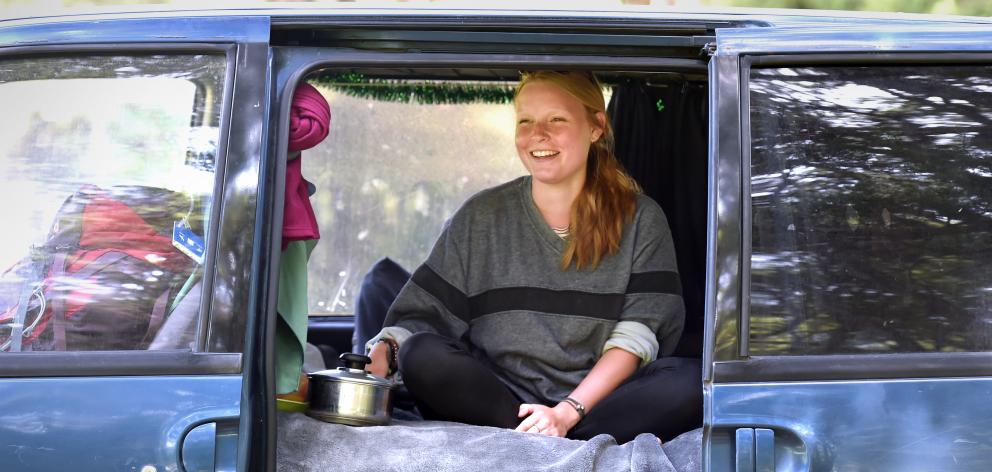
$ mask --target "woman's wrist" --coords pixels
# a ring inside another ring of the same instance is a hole
[[[567,397],[561,401],[562,403],[566,403],[572,407],[576,411],[579,416],[580,420],[584,417],[586,413],[586,409],[583,403],[580,402],[572,397]]]
[[[369,357],[375,359],[379,358],[383,360],[388,360],[388,346],[382,343],[374,343],[369,353]]]
[[[391,375],[398,370],[398,355],[399,345],[394,339],[384,337],[379,339],[373,344],[373,348],[370,354],[374,353],[381,357],[378,359],[373,360],[381,360],[385,362],[387,373],[387,375]]]
[[[382,376],[388,375],[389,367],[389,347],[383,343],[375,343],[368,355],[372,362],[369,366],[369,371],[375,375],[380,374],[379,370],[381,369]]]
[[[579,414],[569,403],[562,401],[552,408],[557,411],[559,417],[566,421],[569,430],[577,424],[581,420],[581,416]]]

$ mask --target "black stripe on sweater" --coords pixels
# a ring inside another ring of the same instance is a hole
[[[493,289],[471,297],[446,281],[424,263],[411,276],[414,282],[441,302],[453,315],[469,323],[473,318],[493,313],[518,310],[580,316],[609,320],[618,320],[623,308],[625,294],[607,294],[568,290],[557,290],[529,287],[512,287]],[[681,286],[678,273],[669,271],[659,271],[632,274],[628,284],[627,293],[663,293],[681,295]]]
[[[682,296],[682,288],[679,273],[672,271],[655,271],[651,272],[632,273],[628,282],[626,293],[630,294],[635,293],[660,293],[677,295]]]
[[[446,308],[454,315],[467,323],[471,320],[471,314],[469,308],[469,302],[467,296],[459,289],[449,283],[424,263],[412,275],[413,282],[436,298]]]
[[[527,287],[510,287],[490,290],[468,298],[474,317],[498,312],[520,310],[588,317],[609,320],[619,319],[624,303],[624,294],[600,294],[569,290],[556,290]]]

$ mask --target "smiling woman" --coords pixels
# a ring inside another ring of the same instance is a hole
[[[636,183],[622,171],[612,150],[612,134],[600,85],[592,74],[581,72],[538,72],[524,75],[515,96],[517,152],[530,175],[481,192],[469,199],[449,221],[425,263],[418,268],[391,307],[382,332],[370,341],[371,372],[383,377],[398,369],[424,418],[512,428],[525,432],[584,439],[607,432],[623,443],[646,431],[668,440],[702,423],[699,360],[670,357],[683,330],[684,310],[671,235],[663,212],[652,199],[638,194]],[[668,399],[663,406],[654,401],[656,394]],[[564,237],[555,228],[563,226],[570,228]]]

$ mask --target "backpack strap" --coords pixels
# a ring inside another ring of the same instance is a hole
[[[56,296],[51,298],[54,343],[55,351],[66,351],[65,301],[64,297]],[[49,277],[58,278],[65,274],[65,263],[66,255],[63,253],[57,253],[53,256],[52,267]]]
[[[156,300],[149,320],[149,324],[145,335],[142,340],[142,345],[149,345],[164,322],[166,311],[171,290],[165,290]]]

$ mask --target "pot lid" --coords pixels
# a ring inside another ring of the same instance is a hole
[[[309,374],[310,379],[329,379],[346,382],[363,383],[392,388],[393,382],[371,374],[364,370],[365,365],[371,363],[371,359],[366,356],[350,353],[344,353],[338,358],[346,365],[333,369],[329,369]]]

